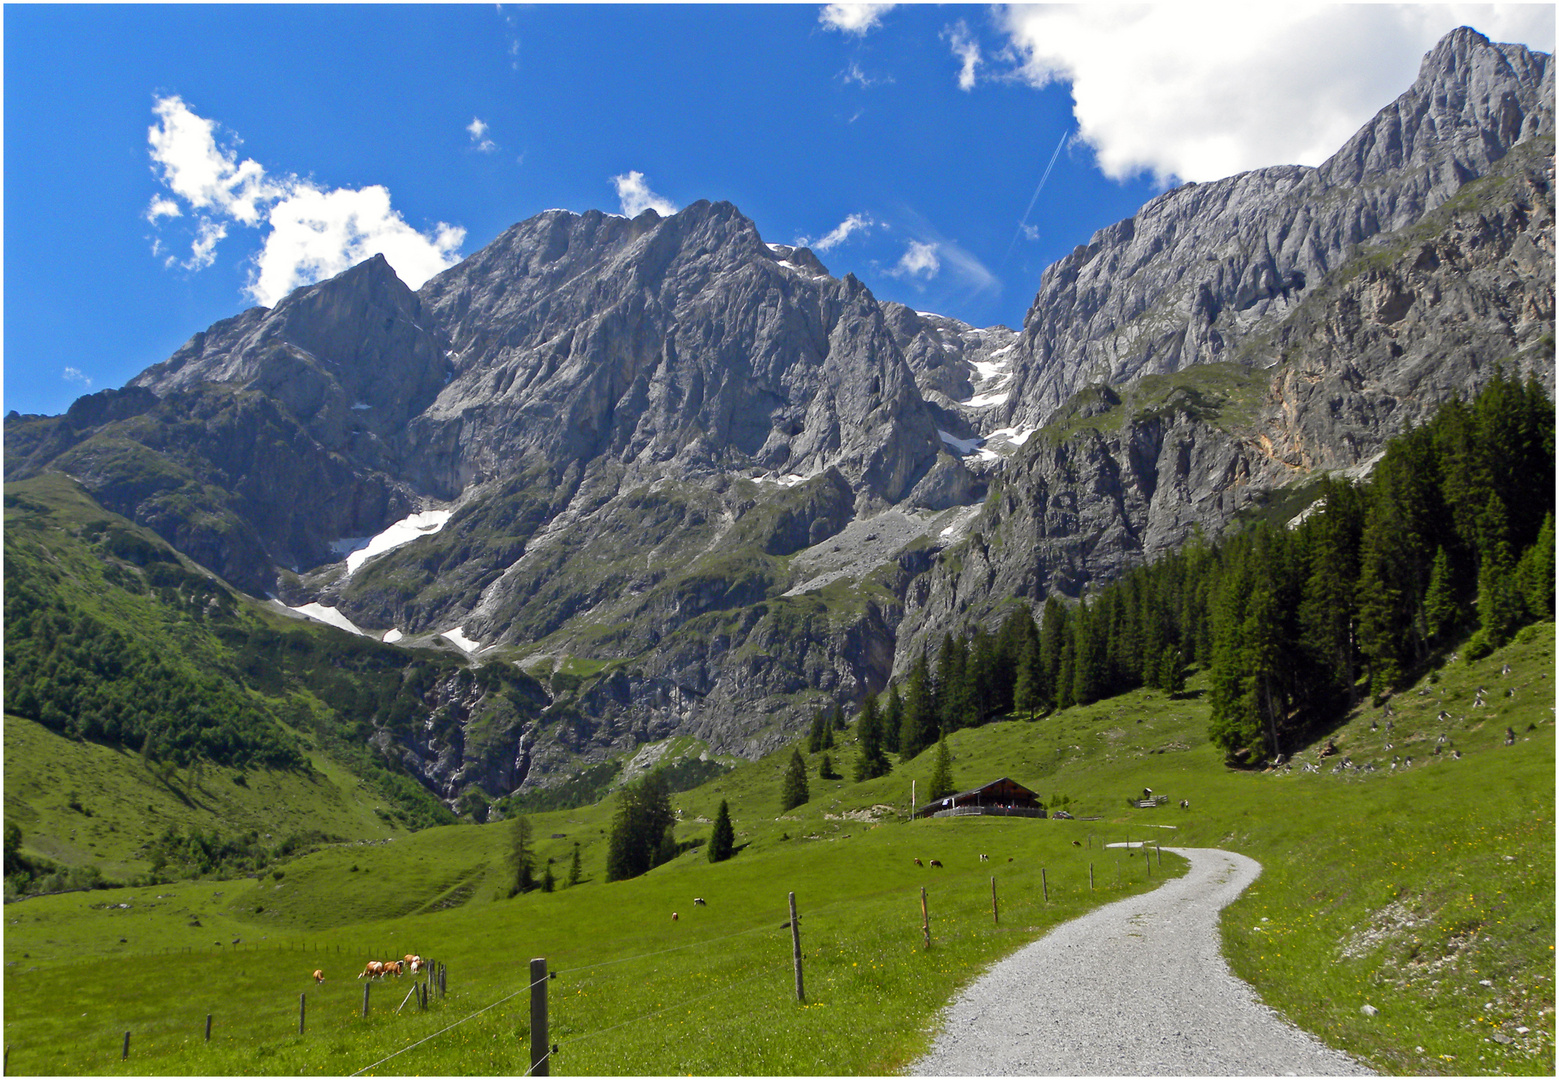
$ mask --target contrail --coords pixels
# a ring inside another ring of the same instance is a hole
[[[1010,255],[1017,238],[1027,224],[1028,218],[1050,174],[1069,133],[1065,130],[1060,139],[1028,205],[1017,229],[1014,234],[1002,262],[1003,267]]]

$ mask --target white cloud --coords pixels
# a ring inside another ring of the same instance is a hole
[[[902,278],[924,277],[928,279],[936,276],[940,270],[941,264],[937,254],[940,244],[933,242],[910,241],[908,248],[893,270],[887,271],[890,276]]]
[[[280,192],[265,176],[265,170],[253,160],[238,161],[235,149],[218,147],[215,137],[216,124],[193,113],[178,96],[157,99],[154,110],[161,122],[147,131],[153,160],[160,169],[160,180],[174,194],[198,210],[214,210],[249,226],[259,225],[262,213],[261,204],[275,198]]]
[[[92,387],[93,380],[77,368],[68,366],[62,371],[62,377],[65,381],[79,383],[88,388]]]
[[[412,289],[457,261],[465,230],[440,222],[429,235],[416,231],[390,206],[389,191],[380,186],[330,189],[292,175],[272,176],[254,159],[240,160],[233,146],[218,145],[216,124],[195,114],[178,96],[156,99],[154,110],[159,122],[147,132],[153,170],[168,192],[154,197],[145,215],[152,224],[183,216],[181,202],[198,212],[188,261],[165,257],[164,264],[198,271],[214,263],[218,243],[228,236],[232,223],[267,230],[245,293],[260,304],[272,306],[294,288],[329,277],[375,254],[383,254],[401,279]],[[153,238],[154,256],[165,250],[160,238]]]
[[[177,218],[183,215],[177,201],[160,196],[154,196],[149,205],[145,216],[147,221],[155,225],[161,217]]]
[[[997,15],[1021,64],[1020,75],[1038,88],[1057,81],[1070,84],[1081,140],[1093,148],[1102,172],[1117,180],[1148,172],[1163,185],[1178,179],[1208,181],[1252,168],[1287,163],[1318,165],[1372,116],[1412,83],[1423,55],[1451,28],[1470,24],[1497,41],[1518,41],[1548,52],[1554,48],[1553,8],[1546,4],[1487,6],[1287,3],[1282,5],[1184,4],[1042,6],[1009,8]]]
[[[440,222],[431,238],[412,229],[391,206],[389,191],[378,184],[358,190],[338,189],[328,191],[300,184],[289,196],[275,205],[268,216],[271,230],[257,259],[257,272],[246,290],[257,302],[270,307],[296,287],[335,275],[375,254],[382,254],[409,288],[418,288],[429,278],[458,261],[458,249],[465,236],[464,229]]]
[[[200,220],[196,237],[192,244],[191,258],[182,264],[186,269],[199,270],[211,265],[215,258],[215,248],[218,242],[226,237],[227,229],[225,225],[203,216]]]
[[[852,60],[838,77],[846,84],[854,82],[858,84],[864,89],[883,84],[891,84],[895,81],[891,75],[870,75],[863,70],[858,63]]]
[[[473,117],[472,121],[466,128],[474,148],[483,153],[491,153],[497,149],[497,144],[487,137],[490,129],[488,124],[479,118]]]
[[[979,45],[970,34],[967,25],[962,19],[956,24],[944,30],[942,37],[949,42],[953,53],[961,62],[961,67],[958,77],[958,86],[966,92],[972,90],[976,81],[976,71],[982,61],[981,51]]]
[[[643,174],[637,171],[630,171],[611,178],[621,203],[622,213],[630,218],[636,217],[646,209],[652,209],[665,217],[678,212],[675,204],[650,190]]]
[[[880,24],[882,15],[897,5],[893,3],[831,3],[824,6],[819,14],[819,22],[827,28],[857,35],[863,35]]]
[[[809,247],[818,252],[827,252],[842,243],[857,231],[865,232],[878,223],[865,214],[852,214],[826,235],[816,240],[809,240],[803,237],[797,239],[796,245]]]

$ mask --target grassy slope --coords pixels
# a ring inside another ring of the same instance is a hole
[[[1102,851],[1102,842],[1147,836],[1240,850],[1262,861],[1265,872],[1224,918],[1230,963],[1280,1011],[1384,1071],[1402,1073],[1553,1073],[1553,625],[1542,626],[1480,663],[1457,663],[1395,700],[1391,751],[1380,710],[1364,707],[1332,736],[1355,762],[1413,755],[1412,767],[1369,774],[1277,774],[1229,773],[1206,741],[1200,699],[1141,692],[1037,721],[995,724],[950,738],[960,786],[1010,775],[1094,822],[968,820],[901,823],[870,808],[907,805],[910,780],[928,781],[931,754],[869,784],[813,780],[809,804],[779,816],[776,799],[788,749],[676,797],[681,840],[703,839],[720,798],[730,800],[741,854],[715,867],[696,849],[634,882],[601,882],[611,804],[533,816],[539,852],[563,879],[574,842],[580,842],[586,879],[575,888],[505,900],[506,827],[447,827],[384,843],[333,847],[287,865],[284,877],[45,897],[6,908],[6,1036],[19,1072],[351,1072],[523,989],[528,958],[546,955],[559,977],[550,984],[555,1073],[850,1073],[893,1071],[925,1049],[938,1007],[993,959],[1090,904],[1150,885],[1141,857]],[[387,1063],[380,1071],[491,1074],[526,1068],[524,993]],[[366,959],[413,950],[450,964],[450,997],[426,1013],[391,1014],[408,984],[374,986],[374,1015],[360,1019],[362,988],[350,978]],[[794,1003],[785,903],[792,889],[801,908],[808,1003]],[[1124,796],[1147,785],[1192,809],[1126,810]],[[919,886],[928,886],[934,948],[921,949]],[[296,1036],[297,993],[309,993],[309,1034]],[[1443,729],[1464,758],[1429,753]],[[1002,924],[991,923],[990,877],[997,877]],[[200,1043],[205,1012],[218,1015],[213,1045]],[[131,1062],[118,1061],[124,1030],[135,1031]],[[942,859],[945,871],[914,868],[913,857]],[[1488,708],[1470,707],[1476,686],[1488,687]],[[104,957],[134,957],[133,967],[104,968]],[[1046,869],[1052,902],[1039,898],[1040,868]],[[832,755],[846,773],[852,750],[841,745]],[[316,990],[307,974],[324,966],[328,982]],[[1101,891],[1086,891],[1090,860]],[[1179,872],[1171,855],[1154,874]]]

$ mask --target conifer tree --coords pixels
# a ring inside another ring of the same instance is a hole
[[[657,770],[637,782],[624,787],[619,794],[620,801],[609,836],[606,875],[606,881],[622,880],[643,874],[661,861],[665,851],[665,838],[674,821],[669,792],[662,774]],[[676,851],[673,837],[672,854]]]
[[[532,831],[528,818],[524,815],[516,815],[510,828],[511,843],[510,858],[510,866],[513,876],[510,892],[510,897],[532,890],[535,886],[534,873],[534,855],[532,849]]]
[[[718,809],[708,847],[708,858],[711,863],[717,863],[730,858],[734,852],[734,828],[731,820],[727,801],[722,799]]]
[[[897,683],[890,684],[887,702],[882,717],[882,748],[887,753],[899,753],[904,714],[903,704]]]
[[[929,799],[933,801],[957,793],[952,777],[951,757],[946,738],[946,734],[944,730],[938,738],[936,755],[930,782],[930,792]]]
[[[819,777],[824,780],[839,779],[839,775],[834,769],[831,757],[828,753],[824,753],[819,765]]]
[[[570,887],[580,883],[581,877],[580,843],[576,841],[574,844],[572,858],[567,883]]]
[[[781,796],[781,813],[808,802],[809,794],[806,765],[799,751],[794,750],[783,781]]]
[[[900,756],[903,761],[910,761],[932,743],[938,728],[927,660],[923,652],[916,660],[908,676],[903,707],[903,717],[900,739]]]
[[[815,714],[809,730],[807,749],[807,753],[817,753],[823,749],[824,731],[824,714],[820,711]]]
[[[1441,546],[1437,548],[1423,605],[1426,632],[1431,641],[1441,640],[1453,630],[1457,622],[1457,607],[1454,596],[1449,561],[1445,548]]]
[[[847,730],[848,724],[841,704],[836,703],[832,715],[832,724],[833,730],[841,732]]]
[[[1516,581],[1528,618],[1536,620],[1552,619],[1554,612],[1555,545],[1554,540],[1554,520],[1552,512],[1545,516],[1534,544],[1523,554],[1517,566]]]
[[[873,695],[868,694],[863,703],[858,728],[859,753],[854,772],[854,778],[857,782],[876,778],[891,772],[891,764],[884,751],[882,736],[882,720]]]
[[[1013,697],[1013,710],[1026,715],[1027,720],[1033,720],[1036,713],[1043,703],[1043,671],[1040,664],[1037,640],[1031,640],[1024,643],[1018,662]]]

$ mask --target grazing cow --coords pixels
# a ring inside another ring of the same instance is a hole
[[[677,912],[673,912],[671,916],[671,921],[678,921],[679,917]]]
[[[1082,845],[1080,841],[1072,840],[1072,846],[1082,847]]]
[[[984,862],[989,861],[988,855],[982,853],[979,857],[980,861]]]
[[[379,961],[371,961],[367,962],[364,971],[358,975],[359,979],[365,978],[376,979],[382,977],[384,970],[384,964]]]
[[[696,897],[692,900],[695,906],[707,906],[705,899],[701,897]]]
[[[914,860],[915,865],[918,867],[924,867],[921,859],[917,857]]]
[[[313,971],[313,978],[317,985],[324,982],[324,975],[322,970],[317,969]]]
[[[1179,805],[1180,809],[1184,810],[1188,810],[1190,805],[1188,799],[1181,799]]]
[[[943,866],[940,860],[934,859],[929,860],[929,866],[939,868]]]
[[[1507,727],[1505,735],[1505,745],[1508,746],[1514,745],[1516,738],[1513,728]]]

